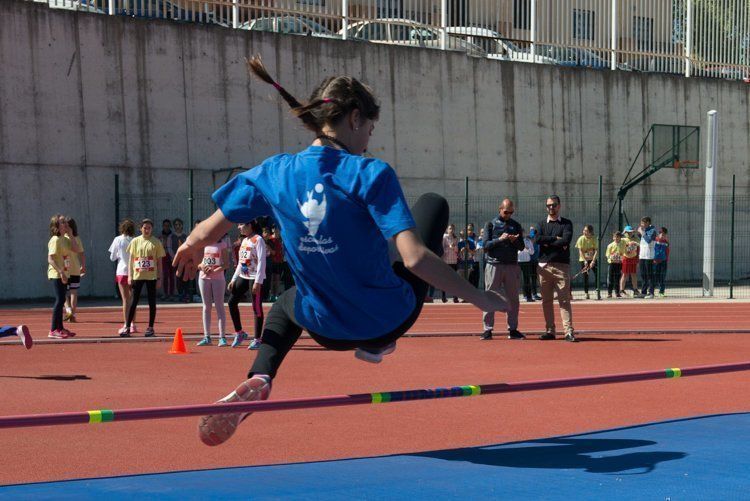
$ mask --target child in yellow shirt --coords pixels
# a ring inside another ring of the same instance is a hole
[[[621,297],[620,283],[622,268],[622,257],[625,252],[625,244],[622,238],[622,232],[616,231],[613,235],[613,241],[607,247],[605,252],[608,264],[608,298],[613,298],[612,294],[614,289],[617,298]]]
[[[590,299],[589,290],[589,273],[591,272],[596,278],[596,262],[598,255],[598,242],[594,234],[594,229],[592,225],[588,224],[584,226],[583,233],[578,239],[575,246],[579,251],[579,259],[584,281],[584,290],[586,299]]]
[[[145,337],[154,336],[154,325],[156,313],[156,289],[161,286],[160,264],[161,260],[166,254],[165,250],[160,240],[153,236],[153,223],[149,218],[141,221],[141,235],[133,239],[128,246],[126,251],[130,256],[128,267],[128,273],[129,281],[132,287],[132,298],[127,317],[125,329],[119,336],[124,337],[130,337],[130,329],[144,284],[147,289],[149,308],[149,324],[144,333]]]

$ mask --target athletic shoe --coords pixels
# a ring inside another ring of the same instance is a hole
[[[60,339],[67,339],[69,336],[64,331],[60,330],[54,330],[49,332],[48,336],[49,338]]]
[[[127,331],[128,329],[126,325],[123,325],[118,331],[118,335],[121,335]]]
[[[219,445],[231,438],[239,424],[252,413],[234,413],[230,414],[218,414],[205,416],[200,419],[198,427],[199,438],[205,444],[209,446]],[[243,402],[267,400],[271,390],[271,381],[263,376],[254,376],[240,384],[236,389],[217,403]]]
[[[207,346],[212,344],[211,341],[210,337],[204,337],[204,338],[200,340],[197,344],[197,346]]]
[[[650,293],[646,295],[643,297],[646,299],[654,299],[654,294]]]
[[[234,339],[231,345],[232,348],[234,348],[241,345],[241,344],[248,336],[246,332],[242,331],[238,331],[235,335]]]
[[[225,337],[220,337],[217,347],[224,347],[228,345],[227,341]]]
[[[546,332],[546,333],[541,335],[539,338],[541,340],[552,340],[556,339],[556,337],[554,333],[550,332]]]
[[[153,337],[155,334],[155,332],[152,326],[148,326],[145,330],[144,333],[144,337]]]
[[[489,330],[485,330],[480,336],[480,340],[492,340],[493,336],[492,335],[492,331],[488,329]]]
[[[585,294],[585,299],[588,300],[590,299],[590,294],[588,293]]]
[[[617,293],[616,296],[616,298],[621,298],[623,297],[621,293]]]
[[[16,333],[20,338],[22,342],[26,349],[31,349],[33,345],[33,340],[30,334],[29,330],[27,326],[22,324],[16,328]]]
[[[611,298],[613,297],[612,293],[608,293],[607,296],[607,298]],[[619,295],[618,296],[619,298]]]
[[[139,329],[138,331],[136,324],[133,323],[130,328],[130,332],[133,333],[139,333]]]
[[[68,307],[65,307],[64,310],[63,320],[66,321],[70,320],[70,319],[72,316],[72,309]]]
[[[530,296],[526,296],[526,298],[525,298],[527,302],[534,302],[535,300]]]
[[[127,338],[131,337],[132,327],[132,325],[130,329],[128,329],[127,326],[126,326],[121,329],[120,328],[119,335],[120,337]]]
[[[250,343],[248,347],[249,350],[258,350],[260,347],[262,342],[260,338],[254,338]]]
[[[458,298],[454,296],[453,299],[453,303],[457,303],[459,302]]]
[[[510,331],[509,329],[508,339],[519,340],[527,339],[526,338],[526,336],[516,329],[511,329]]]
[[[542,297],[538,294],[534,294],[532,297],[537,301],[543,300],[542,299]]]
[[[578,341],[573,332],[568,332],[565,336],[565,341],[572,342],[578,342]]]
[[[659,298],[665,298],[665,293],[661,292],[659,294]]]
[[[76,333],[73,332],[65,328],[61,329],[65,334],[66,332],[67,337],[71,338],[76,336]]]
[[[393,353],[396,348],[396,343],[395,341],[379,349],[373,349],[357,348],[355,351],[355,357],[361,360],[371,363],[380,363],[385,355]]]

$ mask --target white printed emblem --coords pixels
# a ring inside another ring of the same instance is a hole
[[[308,235],[301,237],[298,248],[301,252],[312,253],[330,254],[338,251],[338,245],[334,243],[331,237],[325,237],[318,235],[320,226],[326,216],[327,206],[327,200],[324,191],[324,187],[322,183],[316,183],[313,190],[306,192],[306,199],[303,203],[298,200],[298,205],[300,212],[304,218],[303,223],[308,231]]]

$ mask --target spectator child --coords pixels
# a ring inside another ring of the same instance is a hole
[[[624,237],[622,240],[624,250],[622,256],[622,274],[620,284],[621,293],[625,293],[628,278],[630,278],[633,291],[633,297],[640,297],[640,293],[637,282],[637,274],[639,247],[639,241],[634,238],[634,229],[630,226],[626,226],[623,231]]]
[[[536,274],[536,262],[531,262],[535,252],[534,244],[530,233],[523,238],[524,245],[524,249],[518,252],[518,262],[522,273],[523,287],[523,293],[527,302],[533,302],[534,300],[532,293],[532,281]]]
[[[442,258],[444,262],[450,266],[453,270],[457,271],[458,255],[458,239],[455,233],[455,227],[453,224],[449,224],[443,237],[443,254]],[[447,301],[445,291],[441,291],[443,304]],[[458,298],[454,295],[453,300],[454,304],[458,302]]]
[[[161,259],[166,253],[160,241],[153,236],[153,222],[149,219],[143,219],[141,223],[141,235],[133,239],[129,244],[126,250],[131,257],[128,267],[129,282],[134,290],[126,321],[126,330],[119,335],[123,337],[130,337],[132,324],[143,287],[146,286],[149,309],[149,323],[144,332],[145,337],[155,336],[154,327],[156,315],[156,289],[160,287],[160,267]]]
[[[536,242],[537,230],[534,225],[530,225],[528,235],[532,241],[534,252],[531,256],[531,262],[533,266],[534,273],[532,275],[531,280],[532,298],[536,301],[540,301],[542,298],[538,291],[538,275],[536,271],[538,265],[538,261],[540,248],[539,244]]]
[[[594,278],[596,275],[596,262],[598,255],[598,242],[593,233],[594,230],[592,225],[588,224],[584,226],[583,233],[578,239],[575,245],[579,252],[579,261],[582,272],[584,285],[585,298],[590,300],[589,287],[589,272],[593,273]]]
[[[661,227],[660,231],[655,240],[654,255],[654,272],[656,285],[659,287],[659,297],[665,297],[665,280],[670,252],[669,244],[668,231],[666,227]]]
[[[224,294],[226,283],[224,272],[229,263],[229,253],[226,241],[223,236],[217,243],[205,247],[202,262],[197,266],[200,271],[198,282],[203,304],[203,328],[204,336],[202,340],[198,342],[198,346],[211,345],[211,315],[212,303],[215,307],[218,327],[219,339],[218,346],[223,347],[227,345],[225,334],[225,323]]]
[[[123,326],[119,329],[118,334],[125,333],[127,322],[127,314],[132,294],[132,288],[128,279],[128,265],[130,258],[127,249],[134,236],[135,230],[135,226],[133,221],[129,219],[124,219],[119,226],[120,235],[115,238],[109,248],[110,260],[117,263],[116,269],[115,280],[119,290],[122,303],[123,322]],[[131,332],[137,332],[134,322],[131,325]],[[135,322],[135,315],[132,321]]]
[[[475,260],[476,244],[474,240],[467,238],[465,232],[461,231],[459,234],[457,272],[463,278],[473,284],[473,273]]]
[[[625,245],[622,239],[622,232],[616,231],[613,235],[613,241],[607,247],[605,252],[608,264],[608,298],[612,298],[613,289],[617,298],[621,297],[620,281],[622,273],[622,257],[625,252]]]
[[[228,287],[231,297],[229,301],[229,309],[235,331],[235,337],[232,343],[233,348],[239,346],[248,335],[243,329],[238,305],[249,290],[251,294],[254,319],[254,336],[249,348],[254,350],[260,348],[264,316],[262,305],[262,286],[266,276],[266,245],[260,234],[261,229],[257,221],[253,220],[252,222],[238,224],[239,231],[244,238],[240,247],[238,265]]]
[[[72,233],[65,216],[58,214],[51,218],[49,227],[50,237],[48,244],[47,260],[48,266],[47,275],[54,288],[55,299],[52,315],[51,326],[48,337],[58,339],[65,339],[76,335],[63,327],[63,312],[67,287],[71,265],[71,254],[79,250],[77,240],[69,238]]]
[[[68,218],[67,220],[70,230],[70,234],[64,237],[75,241],[78,251],[71,252],[70,257],[70,261],[69,280],[67,286],[68,295],[66,299],[65,314],[64,319],[71,322],[75,322],[75,315],[77,308],[78,294],[81,278],[85,275],[86,267],[85,255],[83,245],[78,233],[77,224],[73,218]]]

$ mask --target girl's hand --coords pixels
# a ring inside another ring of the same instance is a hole
[[[256,282],[255,282],[253,286],[252,291],[253,294],[257,294],[261,292],[262,285],[260,283]]]
[[[181,244],[176,253],[172,264],[176,271],[176,276],[181,278],[185,281],[195,278],[196,272],[202,263],[203,254],[202,249],[197,249],[186,243]]]
[[[234,281],[230,281],[227,287],[227,290],[231,293],[233,290],[234,285]]]
[[[60,278],[63,284],[67,285],[68,283],[68,276],[63,272],[62,272],[58,275],[60,275]]]

